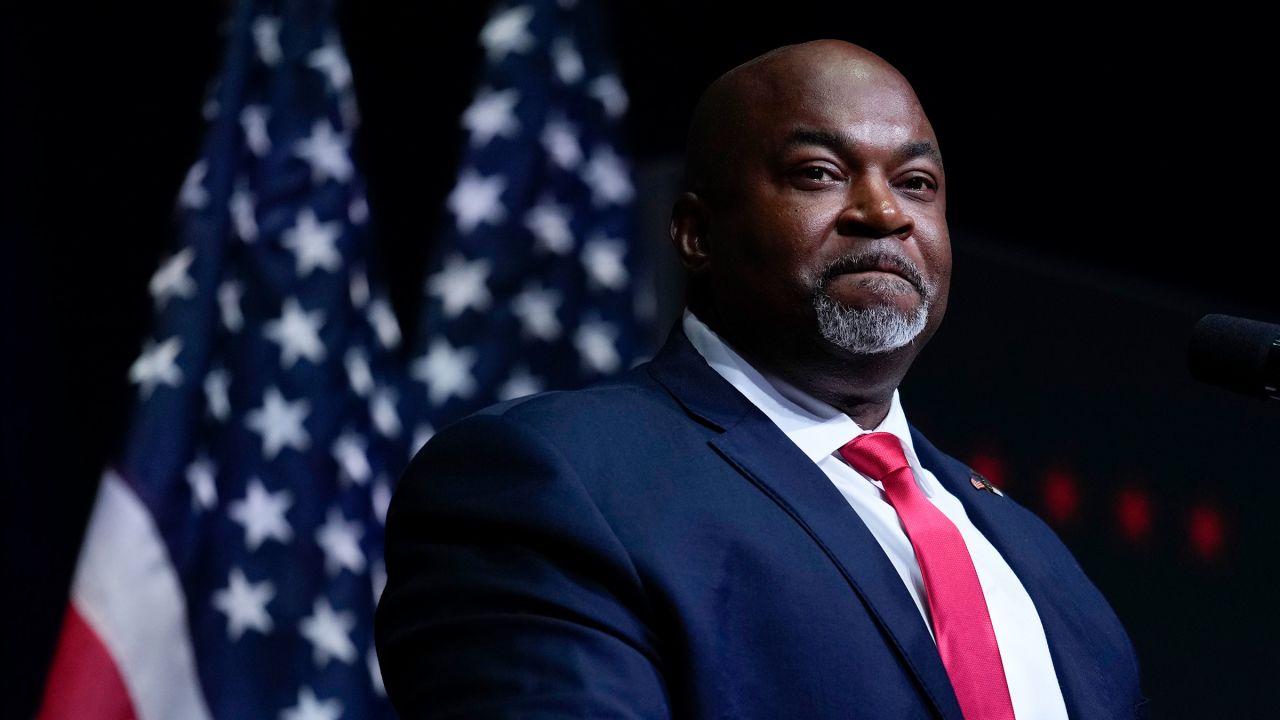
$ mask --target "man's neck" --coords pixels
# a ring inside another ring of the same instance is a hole
[[[893,394],[906,373],[915,352],[910,346],[890,352],[871,355],[858,355],[842,350],[819,338],[793,338],[788,341],[762,342],[757,336],[719,320],[714,315],[695,311],[695,315],[745,360],[762,372],[780,378],[798,389],[846,414],[864,429],[876,428],[890,411]]]
[[[819,400],[828,404],[846,414],[864,429],[872,429],[878,426],[888,414],[897,382],[868,382],[866,377],[858,373],[837,368],[826,367],[820,363],[805,363],[801,360],[781,358],[781,362],[762,359],[744,353],[744,359],[758,367],[762,367]]]

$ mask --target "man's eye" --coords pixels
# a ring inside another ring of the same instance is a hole
[[[916,191],[929,191],[936,190],[936,184],[931,180],[924,176],[912,176],[904,181],[903,185],[906,189]]]
[[[808,166],[801,169],[799,175],[806,180],[821,181],[827,181],[836,179],[834,173],[831,169],[821,166]]]

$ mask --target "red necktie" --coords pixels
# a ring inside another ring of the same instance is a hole
[[[857,471],[882,483],[886,495],[898,514],[913,548],[923,575],[934,633],[938,649],[966,720],[1014,720],[1014,715],[1002,661],[984,595],[971,558],[959,530],[924,494],[917,484],[897,437],[888,432],[871,432],[859,436],[839,449],[841,456]]]

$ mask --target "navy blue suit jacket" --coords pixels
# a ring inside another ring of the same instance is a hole
[[[961,712],[930,634],[908,592],[879,545],[833,484],[772,422],[709,367],[677,328],[658,356],[616,381],[573,392],[549,393],[491,408],[439,432],[413,460],[393,498],[387,526],[387,585],[378,610],[375,638],[389,696],[405,718],[943,718],[961,720]],[[923,465],[963,502],[969,516],[1015,570],[1038,609],[1071,718],[1135,718],[1143,705],[1134,650],[1114,612],[1051,530],[1011,498],[973,489],[970,468],[939,451],[913,429],[914,446]]]

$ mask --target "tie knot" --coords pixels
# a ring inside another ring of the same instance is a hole
[[[860,435],[839,449],[840,455],[857,471],[873,479],[882,483],[893,473],[909,465],[901,444],[896,436],[887,432],[873,432]]]

